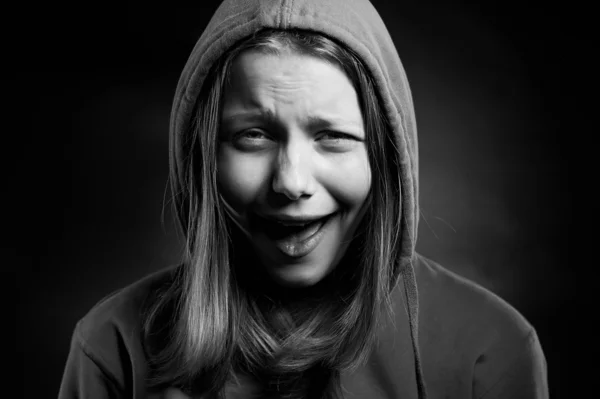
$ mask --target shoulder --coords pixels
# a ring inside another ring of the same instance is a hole
[[[131,396],[140,397],[144,391],[147,369],[141,332],[146,307],[151,304],[163,287],[171,285],[179,267],[170,267],[154,273],[110,294],[97,303],[77,324],[74,331],[59,393],[59,398],[71,398],[83,395],[90,398]]]
[[[494,293],[478,284],[458,275],[431,260],[419,255],[416,260],[415,269],[419,294],[419,337],[425,363],[429,363],[430,373],[436,376],[443,362],[462,374],[472,387],[474,396],[494,397],[497,393],[505,395],[532,393],[522,397],[545,397],[543,393],[547,390],[546,375],[546,362],[535,329],[518,310]]]
[[[162,287],[171,284],[179,267],[172,266],[153,273],[137,281],[106,296],[90,309],[88,313],[78,322],[74,332],[73,341],[78,344],[86,355],[99,365],[110,371],[118,370],[123,363],[140,362],[140,366],[145,363],[141,335],[145,312],[147,308],[156,298]]]
[[[416,259],[415,270],[419,295],[419,301],[420,311],[423,317],[419,319],[425,328],[442,324],[446,326],[450,325],[462,333],[481,337],[486,335],[490,340],[495,336],[513,337],[517,339],[526,337],[532,332],[533,328],[523,315],[507,302],[496,294],[480,285],[453,272],[433,261],[418,254]]]
[[[78,330],[81,335],[86,338],[94,338],[97,332],[109,328],[119,328],[132,329],[140,320],[145,308],[155,297],[162,287],[171,283],[178,268],[177,266],[171,266],[148,275],[134,282],[127,286],[113,292],[106,296],[93,306],[83,318],[78,322]]]

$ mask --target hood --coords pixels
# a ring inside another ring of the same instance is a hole
[[[412,97],[404,69],[392,40],[379,14],[368,0],[225,0],[219,7],[193,49],[179,80],[172,109],[170,125],[171,165],[177,176],[183,177],[182,140],[185,132],[190,128],[198,95],[211,67],[226,51],[240,40],[263,28],[282,29],[302,29],[318,32],[338,40],[359,55],[372,75],[383,102],[382,106],[391,124],[401,161],[402,213],[401,257],[399,271],[399,277],[405,287],[409,320],[411,327],[418,387],[420,397],[425,397],[417,340],[417,325],[418,315],[417,290],[413,264],[417,236],[418,214],[418,162],[416,126]]]

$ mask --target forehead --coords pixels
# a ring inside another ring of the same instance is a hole
[[[258,50],[246,50],[235,58],[230,69],[228,83],[231,85],[253,83],[273,84],[300,83],[323,83],[330,82],[332,87],[335,83],[340,86],[350,86],[354,89],[353,84],[339,66],[327,60],[312,55],[304,54],[291,50],[285,50],[278,54],[271,53]]]
[[[341,68],[326,60],[310,55],[287,51],[280,54],[272,54],[254,50],[249,50],[240,54],[232,63],[225,92],[225,113],[232,108],[246,108],[253,107],[266,108],[274,111],[287,105],[295,107],[298,112],[305,111],[315,112],[321,110],[326,110],[340,116],[358,118],[362,120],[356,91],[351,81]]]

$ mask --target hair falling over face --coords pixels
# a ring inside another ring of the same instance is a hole
[[[378,323],[389,307],[389,294],[396,280],[400,247],[401,188],[398,154],[370,74],[356,55],[331,39],[310,32],[265,30],[247,39],[224,55],[213,67],[202,89],[193,126],[184,139],[185,170],[182,178],[172,171],[171,180],[177,214],[187,241],[188,252],[184,268],[173,286],[166,288],[149,310],[143,327],[154,387],[177,386],[186,391],[222,397],[228,388],[237,383],[251,385],[257,397],[314,398],[339,398],[340,372],[356,367],[368,357]],[[231,65],[237,56],[248,49],[274,55],[290,52],[319,58],[339,67],[349,78],[357,92],[365,127],[368,157],[373,176],[367,211],[352,244],[337,268],[314,287],[300,292],[294,299],[285,301],[279,296],[277,287],[266,287],[257,268],[258,263],[244,237],[229,220],[221,204],[216,173],[219,128],[224,90]]]

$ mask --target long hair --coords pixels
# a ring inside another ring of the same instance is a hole
[[[171,170],[171,182],[176,212],[187,243],[186,259],[174,283],[165,289],[149,309],[143,331],[151,368],[150,386],[157,388],[172,385],[187,390],[220,396],[227,382],[238,376],[247,376],[257,384],[259,394],[268,397],[311,397],[334,398],[339,396],[340,372],[358,367],[368,357],[382,312],[391,309],[389,297],[395,283],[400,252],[401,190],[399,157],[388,120],[380,106],[380,100],[372,77],[358,56],[345,46],[318,33],[296,30],[281,31],[268,29],[247,38],[225,54],[213,65],[198,97],[196,117],[180,148],[171,148],[171,154],[180,150],[184,160],[183,178]],[[320,58],[342,69],[349,78],[357,92],[365,126],[367,149],[372,176],[367,210],[347,254],[327,279],[335,289],[304,308],[301,301],[293,306],[285,306],[258,290],[253,290],[241,274],[250,267],[257,267],[252,257],[240,256],[249,249],[221,206],[217,180],[218,137],[223,95],[232,63],[240,53],[252,49],[275,55],[288,51]]]

